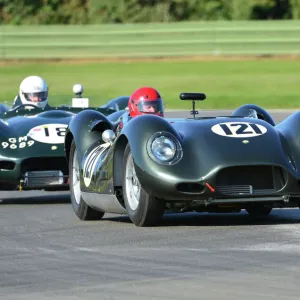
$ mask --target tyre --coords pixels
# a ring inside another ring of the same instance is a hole
[[[250,206],[246,208],[246,210],[251,217],[256,217],[265,216],[269,215],[272,210],[272,208],[267,206],[261,205],[250,205]]]
[[[154,226],[158,224],[162,217],[164,212],[165,206],[164,201],[151,196],[143,189],[136,175],[134,165],[134,161],[131,152],[129,144],[128,143],[125,150],[123,162],[123,190],[125,206],[129,217],[133,223],[137,226]]]
[[[95,210],[88,206],[83,199],[81,194],[80,185],[80,176],[79,163],[77,155],[76,146],[74,140],[73,140],[70,151],[69,162],[69,166],[70,188],[70,193],[72,206],[75,213],[79,219],[84,220],[100,220],[103,216],[105,212]]]

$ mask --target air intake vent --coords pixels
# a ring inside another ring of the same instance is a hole
[[[0,161],[0,170],[14,170],[15,166],[15,163],[10,161]]]
[[[204,191],[204,186],[200,184],[196,183],[191,183],[187,182],[185,183],[181,183],[177,185],[177,190],[180,192],[185,193],[198,194]]]
[[[250,185],[227,185],[229,186],[223,185],[225,186],[218,186],[216,187],[216,191],[225,195],[249,195],[253,194],[253,187]]]

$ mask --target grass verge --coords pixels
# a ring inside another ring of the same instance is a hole
[[[57,105],[63,103],[71,103],[73,83],[83,83],[85,90],[84,96],[89,97],[91,105],[96,106],[106,103],[110,99],[122,95],[128,95],[141,86],[153,86],[159,90],[164,99],[167,109],[190,109],[192,104],[179,100],[179,93],[187,91],[199,91],[207,94],[207,98],[203,103],[197,104],[198,108],[209,109],[231,109],[246,103],[252,103],[260,105],[266,108],[300,108],[300,60],[261,59],[213,60],[208,61],[193,59],[172,60],[147,60],[136,61],[132,60],[100,62],[94,61],[74,62],[70,61],[48,62],[28,62],[0,63],[1,104],[5,101],[12,101],[18,91],[19,85],[23,78],[30,75],[39,75],[45,78],[49,85],[49,101],[51,105]]]

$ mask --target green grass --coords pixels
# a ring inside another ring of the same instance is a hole
[[[276,60],[249,60],[247,61],[165,61],[131,62],[96,62],[83,64],[61,63],[27,63],[13,64],[0,67],[1,102],[12,101],[18,91],[19,85],[23,78],[29,75],[39,75],[45,78],[50,87],[49,96],[50,105],[57,105],[63,103],[70,103],[73,96],[71,87],[76,83],[83,83],[85,90],[84,96],[89,97],[91,105],[96,106],[106,103],[110,99],[122,95],[130,95],[136,88],[146,85],[155,87],[160,91],[164,99],[167,109],[191,109],[191,103],[179,100],[179,94],[186,91],[203,92],[207,93],[207,99],[196,107],[206,109],[215,108],[233,108],[246,103],[253,103],[268,108],[300,108],[300,61]]]
[[[68,58],[97,57],[133,57],[185,55],[251,54],[255,55],[268,54],[300,54],[300,21],[213,21],[209,22],[188,22],[141,24],[78,25],[16,26],[0,25],[0,58]]]

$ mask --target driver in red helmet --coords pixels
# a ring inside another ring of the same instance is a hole
[[[128,103],[129,114],[127,113],[122,117],[116,131],[117,135],[120,132],[124,125],[124,123],[127,123],[130,119],[141,115],[150,114],[159,116],[164,117],[164,106],[163,101],[158,91],[151,87],[143,87],[136,90],[130,97]]]
[[[128,104],[129,112],[129,113],[132,118],[140,115],[147,114],[152,114],[164,117],[164,108],[163,101],[158,91],[155,89],[151,87],[143,87],[138,89],[130,96]]]

